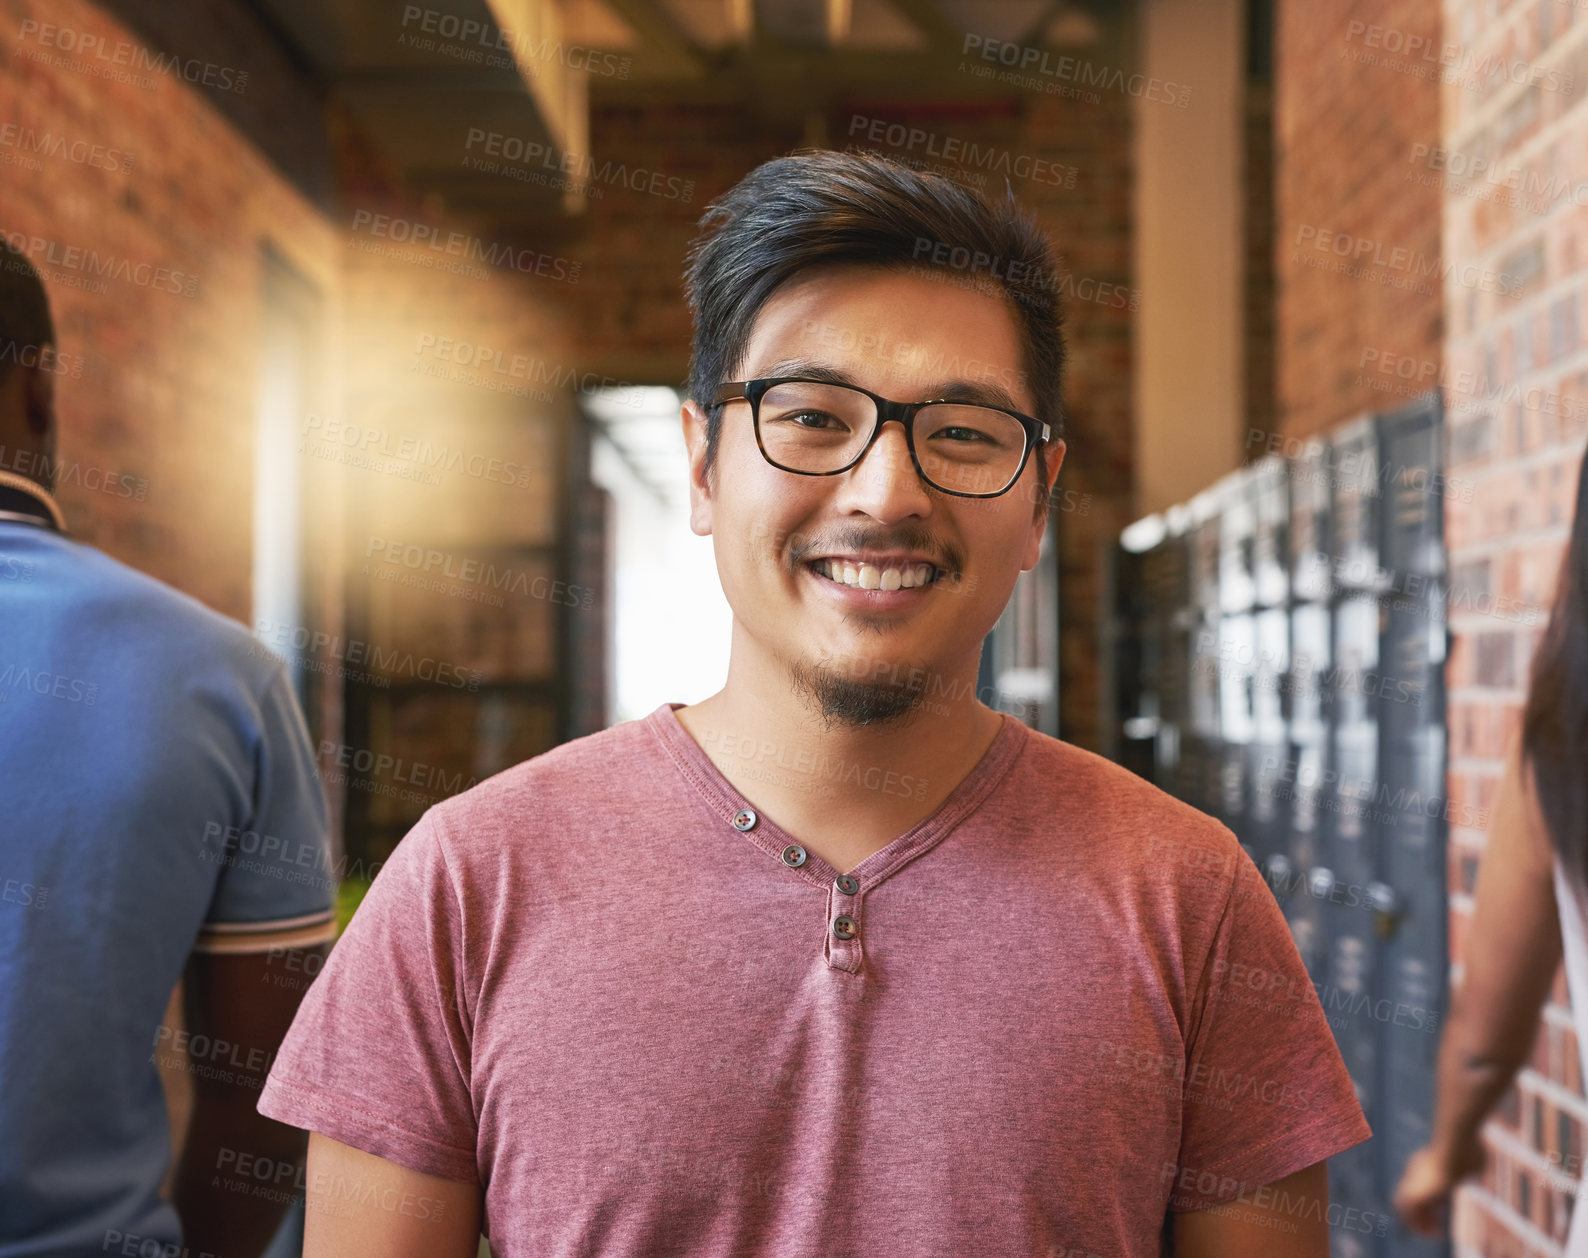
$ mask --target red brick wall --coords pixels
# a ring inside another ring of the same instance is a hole
[[[59,427],[57,492],[73,534],[240,621],[251,615],[254,424],[264,245],[268,242],[334,305],[340,252],[333,228],[307,200],[225,122],[208,92],[163,73],[139,74],[133,83],[103,73],[131,74],[116,58],[118,46],[159,54],[141,36],[82,0],[4,0],[0,16],[0,229],[33,256],[49,293],[66,373],[56,380]],[[191,1095],[188,1077],[175,1067],[162,1069],[179,1144]],[[337,482],[322,478],[310,488],[319,521],[337,525]],[[322,600],[335,607],[339,564],[318,564]],[[339,729],[340,696],[328,694],[320,717],[329,731]],[[105,277],[89,274],[89,253],[116,260]],[[180,1026],[180,1007],[174,994],[167,1024]],[[0,466],[16,467],[16,451],[3,451]]]
[[[59,380],[61,499],[72,531],[105,551],[242,621],[250,615],[253,425],[262,245],[268,240],[323,292],[335,293],[338,252],[333,227],[221,119],[207,93],[167,74],[138,75],[149,87],[94,74],[95,69],[128,73],[125,66],[77,48],[79,38],[102,39],[109,59],[120,42],[147,49],[145,39],[81,0],[6,0],[0,8],[0,124],[17,128],[0,138],[0,230],[43,243],[35,254],[52,301],[62,352],[81,362],[82,375]],[[130,278],[92,278],[79,252],[126,260]],[[65,141],[59,154],[30,152],[32,144]],[[91,490],[108,474],[116,493]]]
[[[1273,88],[1270,82],[1249,82],[1245,102],[1245,215],[1244,236],[1246,276],[1243,297],[1244,341],[1244,407],[1248,434],[1242,438],[1244,444],[1253,430],[1266,434],[1276,431],[1275,377],[1276,311]],[[1258,448],[1258,440],[1250,439],[1254,454]]]
[[[1458,51],[1461,82],[1446,88],[1440,170],[1447,261],[1508,276],[1508,295],[1480,282],[1445,289],[1445,370],[1449,475],[1460,487],[1444,502],[1451,571],[1453,650],[1447,668],[1450,702],[1449,795],[1492,809],[1506,738],[1515,732],[1529,674],[1571,519],[1588,402],[1581,322],[1582,281],[1588,265],[1587,117],[1576,106],[1588,82],[1588,16],[1579,8],[1546,0],[1509,4],[1500,15],[1475,0],[1445,0],[1443,37]],[[1578,1049],[1561,969],[1530,1061],[1489,1126],[1490,1168],[1459,1197],[1458,1241],[1486,1252],[1558,1253],[1566,1222],[1563,1196],[1544,1181],[1552,1157],[1579,1173],[1584,1139]],[[1453,826],[1449,837],[1453,984],[1459,975],[1477,865],[1488,836],[1481,830]],[[1521,67],[1515,76],[1487,74],[1484,66],[1501,62]],[[1487,161],[1493,177],[1469,173],[1474,160]]]
[[[255,426],[268,247],[314,288],[319,299],[322,372],[302,420],[306,565],[312,581],[304,626],[285,626],[281,650],[300,627],[347,643],[348,561],[364,562],[371,537],[452,550],[457,568],[480,546],[559,543],[553,493],[562,469],[553,452],[571,417],[570,370],[581,366],[561,315],[576,284],[504,271],[466,277],[405,260],[359,211],[471,234],[476,230],[416,202],[340,113],[327,118],[319,99],[269,46],[233,39],[246,13],[221,4],[202,10],[217,32],[184,31],[182,57],[228,73],[241,101],[217,98],[220,87],[127,68],[129,59],[159,60],[166,48],[84,0],[0,0],[0,227],[34,256],[50,292],[66,374],[58,378],[60,495],[73,534],[240,621],[251,622]],[[403,783],[375,782],[373,820],[403,830],[418,814],[398,797],[485,775],[552,745],[556,714],[544,703],[527,717],[510,702],[477,714],[490,681],[544,678],[557,673],[554,599],[506,592],[499,604],[369,580],[358,632],[389,659],[420,660],[480,679],[480,688],[404,695],[363,722],[354,751],[391,752],[408,769]],[[342,680],[366,662],[338,644],[319,652],[318,735],[344,747]],[[463,452],[463,468],[421,481],[399,452],[406,437]],[[321,757],[339,840],[346,789],[330,755]],[[165,1079],[178,1133],[187,1101],[186,1075],[171,1069]],[[444,343],[502,350],[489,364],[437,349]],[[380,449],[337,438],[353,430],[384,434]],[[112,261],[109,276],[88,275],[90,253]],[[397,666],[392,693],[420,670]],[[16,451],[0,451],[0,466],[15,466]],[[249,135],[269,135],[268,157]],[[282,156],[301,142],[301,162]]]
[[[1440,193],[1407,177],[1419,169],[1408,160],[1415,145],[1438,146],[1440,100],[1436,61],[1400,65],[1382,44],[1414,40],[1439,41],[1438,0],[1281,0],[1276,6],[1274,94],[1277,309],[1276,353],[1278,428],[1292,437],[1311,434],[1364,411],[1389,409],[1361,365],[1372,349],[1432,362],[1440,353],[1442,306],[1437,269],[1440,250]],[[1357,273],[1329,268],[1350,265]]]

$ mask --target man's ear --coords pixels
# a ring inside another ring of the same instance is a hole
[[[1030,571],[1039,562],[1042,539],[1047,529],[1048,516],[1050,512],[1053,489],[1067,449],[1066,443],[1061,439],[1054,439],[1043,448],[1046,462],[1046,477],[1036,479],[1033,484],[1033,492],[1042,496],[1034,506],[1035,511],[1022,558],[1022,571]]]
[[[55,404],[54,373],[36,365],[18,367],[24,374],[22,385],[22,397],[24,414],[28,432],[36,437],[47,437],[53,430],[55,423]]]
[[[710,535],[712,523],[712,486],[705,468],[707,416],[694,399],[686,399],[681,409],[681,418],[688,456],[690,507],[690,525],[692,532],[700,536]]]

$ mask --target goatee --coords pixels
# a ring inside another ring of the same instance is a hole
[[[796,662],[790,664],[789,673],[796,694],[808,699],[820,714],[829,731],[836,726],[855,727],[884,724],[907,725],[922,706],[925,695],[925,669],[911,669],[904,672],[910,684],[855,679],[829,667]]]

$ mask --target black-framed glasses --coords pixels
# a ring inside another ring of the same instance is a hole
[[[1049,424],[1019,412],[981,403],[938,400],[906,403],[889,400],[860,387],[804,377],[778,377],[721,384],[714,398],[715,406],[739,399],[749,400],[757,443],[764,458],[775,468],[801,475],[835,475],[853,468],[870,448],[888,420],[901,422],[912,461],[923,481],[942,492],[958,496],[985,498],[1003,495],[1019,479],[1034,444],[1050,440]]]

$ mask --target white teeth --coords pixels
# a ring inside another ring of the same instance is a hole
[[[815,567],[826,576],[854,588],[892,590],[922,586],[930,583],[933,569],[931,564],[920,564],[880,569],[868,563],[854,564],[843,560],[826,559],[816,562]]]

